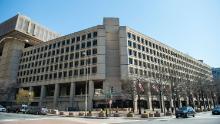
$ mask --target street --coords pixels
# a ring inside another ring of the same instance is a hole
[[[220,122],[220,115],[211,115],[211,112],[204,112],[196,114],[196,117],[184,118],[180,118],[176,119],[175,116],[170,117],[150,118],[146,119],[136,118],[132,118],[118,117],[116,118],[112,117],[108,119],[91,119],[87,118],[71,117],[50,116],[28,115],[23,114],[5,113],[0,113],[0,124],[30,124],[28,123],[35,124],[61,124],[59,123],[66,124],[70,124],[68,123],[75,124],[114,124],[118,123],[123,124],[146,124],[144,123],[151,124],[177,124],[175,123],[182,124],[219,124]]]

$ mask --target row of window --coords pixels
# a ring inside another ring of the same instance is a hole
[[[171,55],[172,56],[176,57],[186,62],[192,63],[193,64],[201,68],[202,66],[202,70],[209,70],[209,68],[205,66],[200,63],[193,60],[187,57],[185,57],[181,55],[166,48],[161,46],[149,41],[150,40],[147,40],[141,37],[136,35],[129,32],[127,34],[129,40],[128,41],[128,46],[135,48],[138,48],[140,50],[142,49],[143,51],[143,45],[148,46],[149,46],[154,49],[160,50],[160,51]],[[130,41],[132,40],[135,42]]]
[[[91,59],[90,58],[81,60],[79,62],[78,60],[72,61],[68,63],[69,62],[64,63],[56,64],[53,65],[40,68],[38,68],[32,69],[33,63],[32,65],[30,64],[26,64],[21,66],[20,68],[27,69],[31,69],[29,70],[23,71],[21,70],[18,74],[18,76],[20,76],[32,74],[42,73],[46,72],[59,70],[64,69],[71,68],[75,67],[76,68],[80,66],[83,66],[92,64],[94,64],[92,65],[97,64],[97,58],[95,57]],[[36,66],[34,67],[37,67],[42,66],[40,65]],[[40,60],[39,62],[41,62]]]
[[[46,62],[48,65],[51,61],[51,63],[56,62],[63,62],[64,60],[68,61],[66,60],[71,60],[76,59],[83,58],[87,56],[96,55],[97,53],[97,48],[93,48],[93,49],[84,50],[77,52],[64,55],[56,54],[55,55],[55,50],[53,53],[52,51],[52,56],[56,55],[61,55],[59,56],[58,56],[54,58],[49,58],[49,56],[51,56],[49,53],[48,51],[48,53],[40,54],[37,55],[24,58],[21,59],[21,63],[24,64],[26,62],[35,61],[35,60],[47,58],[47,59],[42,61],[43,64],[44,62],[43,66]]]
[[[97,40],[93,40],[91,43],[91,41],[79,43],[79,44],[68,46],[64,48],[59,49],[55,49],[54,51],[54,49],[50,51],[48,51],[48,56],[57,54],[63,54],[64,52],[69,53],[67,52],[72,52],[83,49],[92,47],[97,46]],[[33,54],[32,51],[24,52],[22,56],[26,56],[35,54],[36,53],[38,53],[39,55],[40,51],[40,47],[37,52],[36,51],[36,50],[35,48]],[[43,52],[46,53],[46,51]]]
[[[129,73],[132,74],[133,74],[146,77],[149,78],[153,77],[154,78],[159,78],[159,76],[164,79],[168,79],[169,77],[170,76],[165,74],[167,73],[161,74],[163,73],[159,73],[155,71],[151,72],[153,71],[149,71],[142,69],[135,68],[133,67],[129,67]],[[181,72],[175,71],[175,75],[178,76],[182,76],[182,78],[187,77],[187,75]],[[191,75],[190,74],[188,78],[193,79],[197,78],[196,77],[196,76]]]
[[[57,79],[71,77],[75,76],[75,77],[84,75],[88,74],[89,73],[90,74],[96,74],[97,72],[97,68],[95,65],[94,67],[88,68],[88,73],[87,73],[87,68],[86,70],[85,68],[70,70],[68,71],[56,72],[48,74],[34,76],[23,78],[19,78],[18,81],[20,83],[40,81],[47,80]]]
[[[180,60],[173,57],[160,52],[156,51],[152,49],[148,49],[148,48],[144,46],[140,46],[140,49],[139,48],[138,46],[139,51],[140,50],[143,52],[139,52],[136,50],[128,49],[128,54],[131,56],[138,57],[140,60],[142,57],[145,61],[146,57],[148,61],[150,60],[150,56],[149,56],[145,54],[144,53],[150,54],[149,53],[152,55],[157,56],[161,58],[166,59],[173,62],[180,64],[183,66],[187,67],[203,72],[203,73],[207,73],[207,70],[203,68],[195,66],[186,62]],[[151,61],[153,61],[152,58],[151,56]]]
[[[167,73],[167,68],[164,68],[165,67],[174,68],[178,70],[180,70],[184,72],[186,72],[190,74],[200,75],[199,74],[199,73],[193,70],[182,67],[168,62],[161,60],[158,59],[158,63],[161,64],[162,67],[162,69],[163,67]],[[149,63],[139,60],[131,58],[129,58],[129,64],[132,65],[138,66],[142,68],[143,68],[147,69],[146,68],[150,69],[159,70],[160,66],[158,65],[154,65],[156,64]],[[155,57],[153,60],[156,59]]]

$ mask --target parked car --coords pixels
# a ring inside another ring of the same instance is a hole
[[[27,113],[30,114],[42,115],[46,115],[48,113],[48,109],[45,107],[31,106],[29,107],[28,108]]]
[[[212,110],[212,114],[215,115],[220,115],[220,106],[217,106]]]
[[[6,112],[6,108],[1,105],[0,106],[0,112]]]
[[[21,105],[17,105],[7,106],[7,112],[12,112],[17,113],[21,112],[26,113],[28,106],[23,104]]]
[[[195,117],[195,113],[196,114],[194,109],[192,107],[188,106],[187,107],[183,107],[176,111],[176,118],[181,117],[187,118],[187,117],[191,116]]]

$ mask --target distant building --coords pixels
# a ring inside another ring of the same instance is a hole
[[[23,40],[23,42],[17,39],[7,39],[0,43],[1,47],[0,66],[0,83],[2,89],[17,89],[13,91],[5,90],[6,99],[0,98],[0,101],[5,102],[9,101],[13,102],[15,94],[18,88],[23,88],[34,92],[35,96],[34,100],[32,104],[46,106],[49,108],[58,108],[62,110],[68,107],[72,107],[81,110],[85,110],[85,103],[86,93],[88,90],[88,109],[97,108],[103,108],[109,103],[108,99],[112,97],[112,107],[131,107],[132,101],[122,94],[122,82],[130,77],[136,76],[141,77],[146,79],[143,86],[147,95],[141,96],[141,106],[147,109],[152,109],[152,102],[158,107],[159,97],[151,92],[152,86],[147,84],[152,83],[148,79],[160,76],[160,69],[167,73],[161,74],[165,78],[170,78],[170,76],[174,79],[183,81],[186,80],[195,80],[198,78],[212,78],[211,70],[210,66],[160,42],[126,26],[120,26],[118,18],[104,18],[102,24],[63,36],[52,32],[45,28],[41,28],[36,23],[34,27],[30,20],[23,16],[18,15],[0,25],[0,32],[1,39],[10,36],[18,38]],[[167,105],[170,104],[169,94],[164,99]],[[186,98],[180,97],[181,103],[187,102]],[[6,22],[12,26],[5,26]],[[24,18],[23,21],[17,21],[21,18]],[[166,74],[172,71],[173,75]],[[30,42],[24,42],[26,38]],[[111,91],[111,97],[108,96]],[[12,96],[11,100],[8,96]]]

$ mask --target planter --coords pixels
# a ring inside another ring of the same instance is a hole
[[[85,115],[84,112],[79,112],[79,116],[84,116]]]
[[[102,111],[98,113],[98,117],[105,117],[105,113]]]
[[[149,117],[154,117],[154,114],[153,113],[149,113]]]
[[[115,112],[113,116],[116,117],[120,117],[120,115],[117,110],[116,113]]]
[[[170,112],[166,112],[165,116],[166,115],[167,116],[171,116],[173,114]]]
[[[90,110],[88,114],[87,112],[87,116],[92,116],[92,112]]]
[[[154,117],[160,117],[160,114],[157,110],[155,114],[154,112]]]
[[[148,114],[147,113],[143,113],[142,115],[141,113],[141,118],[148,118]]]
[[[59,115],[64,115],[64,112],[60,111],[62,112],[59,112]]]
[[[130,111],[127,115],[127,117],[134,117],[134,114],[131,112]]]
[[[69,116],[73,117],[74,115],[74,113],[73,112],[69,112]]]

